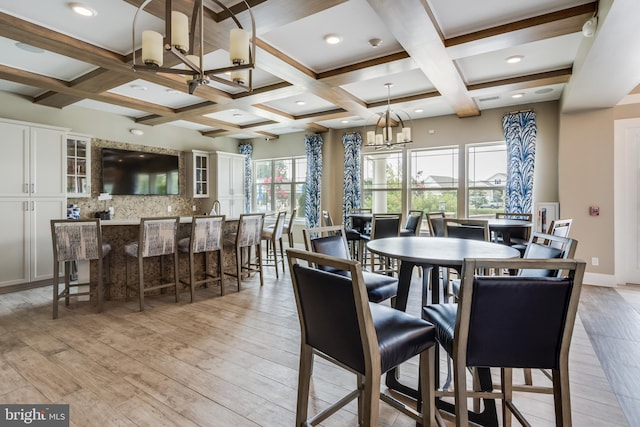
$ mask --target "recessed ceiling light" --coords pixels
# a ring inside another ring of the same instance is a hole
[[[235,117],[240,117],[243,115],[240,113],[233,113],[232,116]]]
[[[15,43],[15,46],[25,51],[32,53],[36,53],[40,54],[45,52],[46,51],[42,49],[25,43],[20,42],[16,42],[18,43]]]
[[[515,56],[511,56],[505,59],[506,62],[510,64],[515,64],[521,62],[521,61],[524,57],[521,55],[513,55]]]
[[[419,109],[415,109],[414,112],[417,113],[422,113],[424,110],[421,108],[417,108]]]
[[[553,88],[543,88],[535,91],[535,94],[544,94],[549,93],[553,91]]]
[[[342,41],[342,37],[336,34],[328,34],[324,36],[324,39],[326,43],[333,45],[340,43]]]
[[[373,38],[368,41],[371,47],[376,48],[382,44],[383,40],[379,38]]]
[[[299,100],[295,102],[296,105],[301,106],[305,105],[306,103],[306,102],[302,100]]]
[[[140,129],[132,128],[134,129],[130,129],[130,133],[137,136],[142,136],[144,133],[144,131]]]
[[[344,124],[348,124],[349,122],[349,120],[342,120],[341,123]]]
[[[517,93],[512,95],[512,98],[516,99],[524,97],[524,93]]]
[[[147,89],[147,87],[139,84],[132,84],[134,85],[130,85],[130,88],[134,90],[141,91],[146,91]]]
[[[181,92],[175,89],[166,89],[166,92],[170,94],[181,94]]]
[[[87,17],[92,17],[97,15],[97,11],[94,9],[86,5],[79,3],[69,3],[69,6],[76,14]]]

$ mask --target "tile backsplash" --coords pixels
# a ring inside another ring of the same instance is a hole
[[[80,209],[81,218],[93,218],[96,212],[104,211],[111,207],[115,208],[112,218],[123,219],[159,216],[171,216],[176,215],[187,216],[209,212],[211,208],[209,199],[195,199],[186,194],[187,182],[187,173],[184,153],[180,151],[108,141],[94,138],[91,142],[91,197],[79,198],[68,198],[68,204],[76,204]],[[101,187],[102,165],[101,148],[113,148],[166,154],[179,155],[179,195],[163,196],[112,196],[112,200],[102,201],[98,200]],[[171,206],[171,212],[168,212],[168,206]],[[196,212],[191,208],[196,205]]]

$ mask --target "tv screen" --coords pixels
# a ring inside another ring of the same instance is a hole
[[[114,195],[179,195],[179,156],[172,155],[116,149],[102,148],[102,191]]]

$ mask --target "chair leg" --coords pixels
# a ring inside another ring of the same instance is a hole
[[[260,242],[257,247],[256,255],[257,257],[256,264],[257,262],[258,269],[260,276],[260,284],[261,288],[264,284],[263,279],[263,267],[262,250]]]
[[[512,368],[501,368],[501,378],[503,398],[502,406],[503,426],[506,427],[511,427],[512,423],[512,414],[508,406],[507,402],[512,403]]]
[[[422,426],[431,426],[435,425],[435,415],[436,411],[435,402],[435,347],[436,344],[420,354],[419,365],[421,394],[422,402]]]
[[[362,425],[365,426],[377,426],[378,422],[380,395],[381,376],[378,369],[378,375],[375,371],[364,378],[364,386],[362,400],[363,398]]]
[[[310,385],[314,356],[312,348],[304,344],[301,347],[300,354],[298,382],[298,392],[296,414],[296,426],[303,426],[307,419]]]
[[[97,276],[98,274],[97,283],[97,287],[98,309],[98,313],[102,312],[103,301],[104,297],[104,293],[103,268],[103,263],[101,259],[96,260],[97,264]]]
[[[173,277],[175,293],[175,302],[178,303],[179,301],[179,264],[178,253],[177,251],[173,253],[174,265],[173,270],[174,268],[174,273]],[[191,287],[195,286],[193,282]]]
[[[143,262],[143,258],[139,253],[138,260],[138,284],[139,308],[140,312],[144,311],[144,283]]]
[[[279,279],[278,257],[277,250],[277,246],[276,239],[272,239],[272,240],[267,241],[267,255],[271,249],[273,256],[273,261],[276,273],[276,278]]]
[[[280,257],[282,265],[283,274],[286,274],[285,261],[284,251],[283,244],[283,239],[281,238],[279,239],[280,253]]]
[[[189,263],[190,289],[191,303],[195,302],[194,301],[195,289],[195,255],[190,249],[189,254]],[[205,256],[206,258],[206,254],[205,252]]]
[[[53,305],[52,309],[53,309],[52,316],[53,320],[58,318],[58,305],[59,297],[58,299],[59,289],[59,262],[55,261],[54,260],[53,283]]]
[[[237,283],[238,293],[240,290],[241,275],[242,267],[242,254],[243,248],[237,248],[236,251],[236,273]]]
[[[527,385],[532,385],[532,372],[530,368],[523,368],[524,379],[524,383]]]
[[[218,267],[218,277],[220,277],[220,284],[221,296],[224,296],[224,275],[223,254],[223,249],[221,249],[217,251],[218,261],[217,259]]]
[[[561,361],[559,369],[552,370],[553,387],[556,422],[556,426],[570,427],[572,425],[571,414],[570,393],[568,367],[568,364]]]
[[[467,427],[469,423],[468,417],[467,400],[466,371],[466,367],[457,357],[454,361],[454,385],[455,405],[456,427]]]
[[[65,306],[69,306],[70,302],[70,283],[71,263],[67,261],[68,262],[64,262],[64,279],[65,287]]]

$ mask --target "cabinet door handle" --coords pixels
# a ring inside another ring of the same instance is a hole
[[[29,211],[29,203],[30,202],[27,201],[23,202],[24,208],[24,210],[25,212]]]
[[[24,193],[29,193],[29,185],[30,184],[26,183],[24,185]]]
[[[35,202],[33,201],[31,201],[31,211],[35,211]]]
[[[35,185],[33,182],[31,185],[31,193],[35,193]]]

